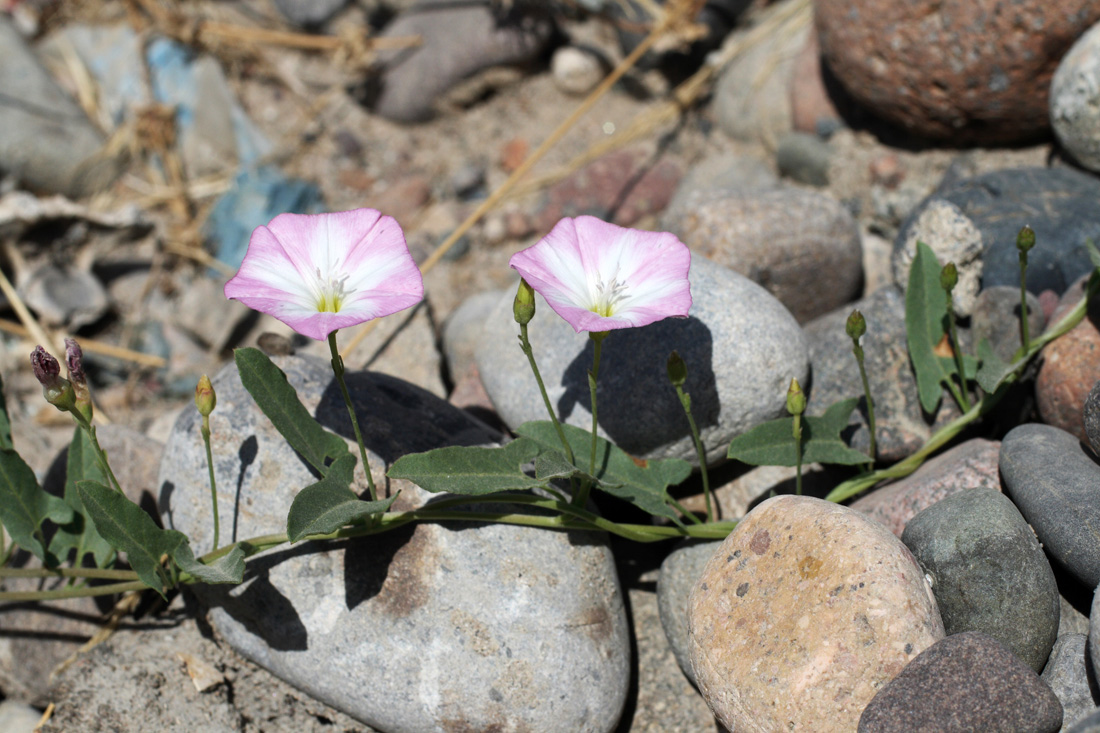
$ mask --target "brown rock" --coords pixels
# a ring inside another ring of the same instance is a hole
[[[846,90],[859,102],[882,117],[919,135],[956,142],[1006,143],[1032,138],[1049,128],[1048,98],[1051,78],[1063,53],[1100,17],[1100,6],[1089,0],[1020,0],[1011,4],[1000,0],[916,0],[907,3],[890,0],[818,0],[815,4],[815,20],[824,59]]]
[[[899,539],[908,521],[921,511],[952,494],[967,489],[984,487],[1001,491],[998,466],[1000,442],[976,438],[961,444],[930,460],[909,476],[879,489],[853,502],[851,508],[886,525]]]
[[[822,69],[820,48],[816,34],[810,33],[805,44],[794,61],[790,84],[791,121],[794,130],[809,133],[817,133],[821,124],[835,127],[843,124],[842,117],[830,93],[840,90],[831,89]]]
[[[529,142],[524,138],[517,137],[510,140],[503,144],[500,150],[500,164],[504,171],[510,173],[515,171],[526,159],[529,149]]]
[[[408,221],[415,212],[427,203],[431,196],[431,181],[425,176],[413,175],[396,181],[383,191],[372,193],[369,203],[370,206],[402,222]]]
[[[1041,418],[1044,422],[1073,434],[1083,441],[1087,441],[1083,417],[1085,399],[1100,376],[1100,304],[1092,304],[1085,318],[1070,331],[1048,344],[1042,351],[1042,364],[1036,382],[1036,397]],[[1082,278],[1066,291],[1050,320],[1051,324],[1057,323],[1083,296],[1083,286],[1086,280]]]
[[[809,497],[779,496],[762,503],[742,520],[710,559],[689,600],[690,655],[700,689],[717,718],[730,730],[759,732],[780,730],[853,731],[864,707],[913,658],[944,635],[941,619],[921,570],[907,549],[884,527],[847,508]]]

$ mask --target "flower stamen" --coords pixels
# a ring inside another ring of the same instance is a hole
[[[320,268],[316,268],[317,281],[316,283],[317,311],[323,313],[327,312],[338,313],[347,297],[356,291],[346,287],[349,275],[345,274],[338,278],[330,277],[326,280],[322,274]]]
[[[613,276],[606,284],[598,274],[596,277],[594,301],[591,310],[602,317],[611,317],[615,311],[617,306],[627,295],[627,282],[619,282],[617,278]]]

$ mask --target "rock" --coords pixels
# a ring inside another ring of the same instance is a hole
[[[545,10],[530,3],[515,3],[507,7],[470,4],[462,0],[432,0],[419,3],[400,13],[378,36],[384,38],[420,35],[422,42],[418,47],[381,52],[378,57],[384,68],[377,80],[378,88],[371,105],[376,113],[395,122],[422,122],[432,117],[435,100],[461,80],[489,67],[519,64],[534,60],[546,46],[552,35],[554,24]]]
[[[1094,452],[1100,453],[1100,381],[1096,381],[1085,400],[1083,411],[1083,422],[1088,441]]]
[[[895,281],[903,290],[907,289],[912,261],[916,254],[918,242],[923,242],[931,248],[942,266],[953,261],[958,270],[958,283],[952,293],[955,311],[960,316],[967,316],[972,312],[981,284],[983,242],[981,233],[970,219],[956,206],[948,201],[934,200],[928,203],[908,228],[903,247],[895,250],[892,260]]]
[[[555,51],[551,60],[551,72],[553,80],[558,89],[567,94],[575,96],[587,95],[603,78],[609,68],[605,59],[592,49],[575,46],[563,46]]]
[[[908,355],[904,314],[904,296],[896,287],[888,286],[861,300],[833,311],[806,324],[803,328],[810,343],[813,378],[809,391],[808,414],[820,415],[831,405],[841,400],[865,395],[850,340],[845,331],[846,320],[854,308],[860,310],[867,322],[867,334],[860,340],[865,353],[865,365],[875,409],[877,434],[877,458],[881,461],[897,461],[909,456],[923,445],[934,431],[960,414],[951,396],[945,396],[932,421],[923,414]],[[858,450],[869,451],[869,433],[862,403],[851,419],[858,427],[852,435],[850,445]]]
[[[151,730],[178,733],[200,730],[215,733],[235,731],[291,730],[303,733],[326,733],[335,729],[350,733],[371,733],[366,728],[340,712],[300,692],[263,669],[237,656],[224,644],[211,637],[190,614],[175,606],[166,614],[143,618],[141,625],[125,624],[106,640],[76,657],[74,664],[59,674],[51,691],[56,706],[53,716],[41,729],[43,733],[65,733],[69,731],[112,731],[116,733],[140,733]]]
[[[861,247],[863,254],[863,282],[862,296],[866,297],[885,286],[894,286],[894,281],[891,264],[891,259],[893,246],[891,241],[880,235],[871,231],[863,230],[861,238]]]
[[[1100,709],[1098,709],[1076,723],[1071,728],[1066,729],[1065,733],[1100,733]]]
[[[1062,55],[1079,35],[1100,17],[1100,10],[1086,0],[1026,0],[1014,4],[1010,13],[996,0],[942,5],[926,0],[901,5],[883,0],[825,0],[815,6],[815,21],[823,56],[841,84],[859,103],[909,132],[933,139],[990,144],[1020,142],[1034,138],[1048,129],[1047,103],[1051,77]]]
[[[1042,352],[1043,360],[1034,386],[1040,416],[1044,422],[1071,433],[1083,441],[1088,440],[1084,420],[1084,405],[1092,388],[1100,378],[1100,326],[1100,303],[1094,302],[1089,307],[1085,318],[1072,329],[1045,346]],[[1066,292],[1051,319],[1052,324],[1057,322],[1083,298],[1082,288],[1085,282],[1083,278]]]
[[[695,684],[695,674],[691,664],[689,649],[688,614],[688,604],[692,589],[702,574],[705,566],[721,543],[717,541],[688,541],[679,544],[662,562],[657,585],[657,595],[661,624],[677,662],[687,677]]]
[[[348,0],[274,0],[276,6],[282,15],[293,25],[304,28],[317,28],[321,26],[344,7]]]
[[[932,730],[950,733],[969,731],[1004,731],[1050,733],[1058,730],[1062,720],[1062,709],[1057,697],[1038,675],[997,641],[979,632],[967,632],[947,637],[926,649],[874,697],[859,719],[859,733],[904,733],[915,730]]]
[[[971,314],[971,342],[977,344],[984,340],[989,341],[995,354],[1006,363],[1012,363],[1015,352],[1021,347],[1020,320],[1021,311],[1019,286],[991,286],[980,291],[975,301]],[[1029,292],[1027,293],[1029,332],[1032,338],[1042,333],[1046,323],[1046,318],[1038,297]]]
[[[110,304],[106,290],[99,280],[89,271],[66,266],[58,266],[48,262],[29,273],[19,284],[18,291],[28,307],[35,311],[41,320],[52,326],[64,326],[72,331],[96,321],[105,314]]]
[[[765,162],[755,157],[725,153],[704,157],[689,168],[677,188],[662,218],[662,226],[668,229],[668,221],[678,220],[691,212],[686,209],[696,191],[740,193],[749,193],[775,188],[780,184],[777,176]]]
[[[431,198],[431,179],[424,175],[410,175],[389,183],[384,189],[372,190],[371,207],[383,212],[401,222],[411,220],[418,211],[428,204]]]
[[[1100,525],[1100,469],[1075,436],[1054,427],[1038,424],[1025,424],[1012,429],[1003,439],[999,463],[1006,494],[1011,498],[1032,527],[1047,552],[1088,588],[1095,588],[1100,581],[1100,546],[1095,541],[1096,527]]]
[[[10,733],[34,733],[38,724],[42,717],[42,712],[28,705],[10,700],[5,700],[0,703],[0,729]]]
[[[0,16],[0,95],[9,100],[19,100],[19,104],[0,104],[0,171],[13,176],[29,188],[51,193],[59,193],[72,198],[82,198],[105,189],[119,173],[119,162],[104,150],[105,138],[85,115],[82,109],[58,84],[42,65],[7,18]]]
[[[905,547],[886,528],[844,507],[809,497],[781,496],[767,500],[747,515],[714,553],[694,589],[689,604],[690,653],[699,687],[720,722],[731,730],[821,729],[821,721],[828,720],[830,730],[852,730],[866,703],[914,657],[943,636],[943,625],[921,571]]]
[[[1084,634],[1067,634],[1058,638],[1050,654],[1050,658],[1042,672],[1041,679],[1049,685],[1059,699],[1064,711],[1062,730],[1066,730],[1076,722],[1086,717],[1100,705],[1100,695],[1093,692],[1096,686],[1095,678],[1088,666],[1086,648],[1088,637]]]
[[[620,715],[629,683],[629,647],[625,614],[610,551],[603,540],[508,525],[422,525],[339,546],[306,545],[278,549],[249,563],[253,580],[235,588],[205,587],[200,590],[211,607],[210,621],[231,647],[296,686],[371,726],[388,731],[503,728],[612,730]],[[316,480],[244,392],[233,364],[213,379],[219,406],[211,417],[216,468],[227,533],[247,538],[281,526],[297,489]],[[447,444],[484,444],[495,436],[456,408],[396,378],[370,373],[348,373],[347,380],[380,486],[388,486],[380,469],[402,455]],[[209,546],[210,517],[197,411],[186,409],[167,444],[161,471],[161,501],[167,523],[191,536],[197,549]],[[352,433],[327,363],[297,356],[275,358],[307,408],[325,425],[346,437]],[[432,496],[406,481],[390,480],[389,491],[401,490],[400,508],[422,505]],[[489,694],[470,696],[469,689],[487,690]]]
[[[1086,240],[1100,241],[1100,213],[1094,204],[1100,195],[1100,182],[1094,177],[1069,168],[1020,168],[995,171],[943,185],[921,203],[903,224],[895,241],[895,250],[902,248],[910,238],[910,230],[932,201],[944,200],[955,205],[980,233],[984,248],[981,280],[983,288],[998,285],[1019,286],[1019,269],[1016,236],[1025,224],[1035,229],[1037,244],[1029,253],[1027,289],[1035,294],[1051,288],[1061,295],[1075,279],[1092,271],[1085,246]]]
[[[1000,442],[974,438],[956,446],[929,460],[909,476],[877,489],[854,501],[850,507],[886,525],[896,536],[901,537],[906,526],[915,516],[939,502],[962,491],[981,488],[1000,491],[998,464]]]
[[[688,367],[685,389],[691,395],[694,415],[710,464],[724,460],[730,439],[758,424],[785,414],[785,394],[791,378],[805,378],[808,366],[805,337],[792,316],[774,297],[747,279],[703,257],[694,256],[691,264],[690,281],[694,301],[688,319],[667,319],[645,327],[619,330],[604,343],[598,384],[600,433],[633,455],[647,459],[677,457],[696,463],[697,457],[682,406],[668,382],[665,362],[670,351],[678,350]],[[529,328],[532,347],[550,399],[563,422],[590,429],[591,419],[587,371],[591,367],[593,348],[587,334],[578,334],[537,296],[537,313]],[[512,317],[512,293],[501,299],[487,321],[476,359],[484,385],[503,421],[512,428],[531,420],[548,419],[527,359],[516,345],[517,328]]]
[[[1060,603],[1056,579],[1035,536],[1011,501],[996,489],[977,488],[948,496],[914,517],[907,525],[901,539],[911,551],[929,578],[947,635],[977,630],[997,640],[1037,672],[1041,672],[1057,637]]]
[[[482,329],[490,314],[506,294],[502,289],[475,293],[462,302],[448,317],[444,324],[442,332],[442,344],[447,366],[452,378],[456,380],[475,365],[477,348],[481,341]]]
[[[1074,607],[1070,601],[1065,598],[1065,596],[1060,596],[1060,610],[1058,636],[1060,637],[1067,634],[1088,634],[1089,630],[1089,619]]]
[[[829,137],[822,132],[834,131],[846,125],[837,106],[850,107],[850,100],[840,87],[830,70],[822,64],[820,49],[816,33],[811,33],[795,60],[791,74],[789,95],[793,130]]]
[[[811,30],[807,25],[792,33],[772,34],[736,58],[724,68],[715,84],[713,101],[714,113],[718,126],[733,139],[749,142],[765,142],[773,145],[782,134],[792,129],[792,114],[789,94],[790,82],[798,53],[805,46]],[[742,30],[730,35],[734,39],[743,38],[749,31]]]
[[[800,322],[845,304],[858,294],[861,280],[862,257],[858,227],[848,211],[838,202],[828,196],[785,186],[760,192],[700,191],[688,197],[679,213],[665,217],[664,224],[696,253],[722,264],[760,284],[781,301]]]
[[[778,141],[776,153],[777,167],[782,175],[800,183],[818,187],[828,186],[829,180],[829,168],[833,154],[831,146],[816,135],[799,132],[791,132],[781,136]]]
[[[1079,164],[1093,171],[1100,171],[1100,54],[1100,23],[1093,26],[1079,38],[1061,59],[1053,77],[1050,90],[1050,117],[1051,125],[1060,144]]]
[[[455,197],[465,201],[477,198],[485,195],[486,173],[486,164],[481,160],[464,162],[452,173],[448,182],[448,187]]]
[[[710,473],[713,509],[715,517],[721,519],[739,519],[759,500],[769,494],[790,494],[796,491],[796,467],[776,466],[752,466],[734,462]],[[803,493],[813,496],[824,496],[841,480],[835,472],[815,463],[802,466]],[[685,510],[704,516],[706,511],[705,497],[699,480],[697,492],[680,497],[678,501]],[[737,472],[725,482],[721,478],[732,470]]]
[[[631,226],[646,216],[659,213],[666,208],[683,175],[680,164],[664,156],[656,163],[639,148],[608,153],[548,189],[530,217],[530,224],[537,233],[549,232],[561,218],[589,214],[623,226]]]

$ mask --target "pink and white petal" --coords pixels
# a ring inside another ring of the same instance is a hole
[[[309,284],[316,278],[308,276],[313,270],[302,271],[299,267],[307,267],[308,263],[296,263],[289,257],[283,244],[267,227],[262,226],[253,231],[248,249],[236,276],[228,282],[232,283],[239,279],[252,281],[252,287],[260,287],[261,282],[273,290],[285,293],[301,293],[305,296],[313,292]],[[226,297],[235,297],[227,290]]]
[[[592,296],[592,283],[583,259],[574,220],[568,218],[560,220],[552,230],[535,245],[513,256],[509,264],[521,273],[534,288],[534,284],[529,277],[553,284],[556,290],[564,294],[576,305],[588,307]]]

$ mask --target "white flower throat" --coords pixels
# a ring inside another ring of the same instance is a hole
[[[619,304],[627,295],[627,283],[617,281],[618,270],[616,269],[615,275],[606,282],[597,274],[595,284],[595,291],[591,311],[603,317],[611,317]]]
[[[320,268],[316,268],[316,280],[314,284],[314,293],[317,303],[317,311],[323,313],[328,312],[339,313],[348,296],[353,293],[355,289],[347,289],[348,274],[337,277],[331,275],[326,279],[322,274]]]

